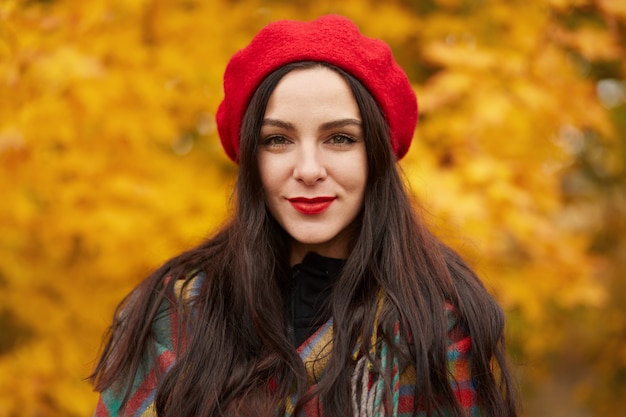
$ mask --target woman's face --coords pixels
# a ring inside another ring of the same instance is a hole
[[[282,78],[270,97],[263,120],[258,146],[258,163],[267,206],[273,216],[292,238],[291,264],[298,263],[309,250],[324,256],[342,258],[347,257],[352,224],[361,211],[367,179],[367,161],[360,112],[349,85],[339,74],[325,67],[293,70]]]

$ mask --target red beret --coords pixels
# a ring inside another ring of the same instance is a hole
[[[217,111],[217,126],[222,144],[228,156],[234,161],[238,161],[240,130],[243,116],[255,90],[266,76],[281,66],[298,61],[312,61],[329,63],[342,69],[356,78],[368,89],[382,110],[389,127],[392,148],[398,159],[402,158],[409,148],[417,121],[417,101],[406,74],[395,61],[388,45],[380,40],[366,37],[360,33],[356,25],[347,18],[336,15],[328,15],[309,22],[283,20],[270,23],[255,36],[248,46],[234,54],[226,68],[224,76],[224,98]]]

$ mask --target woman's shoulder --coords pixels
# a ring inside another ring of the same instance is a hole
[[[181,278],[175,280],[172,287],[172,295],[177,302],[188,303],[192,302],[199,296],[201,288],[205,280],[205,276],[204,272],[196,270],[195,269]],[[167,287],[167,281],[174,279],[169,277],[165,279]]]
[[[448,346],[451,346],[458,350],[468,351],[471,346],[471,341],[468,328],[460,316],[458,308],[450,302],[446,302],[445,305],[446,330],[448,341]]]
[[[166,277],[161,290],[166,292],[158,308],[158,312],[152,323],[152,331],[157,345],[169,351],[178,351],[177,346],[180,341],[180,337],[185,335],[180,333],[186,327],[185,322],[191,315],[185,314],[192,310],[195,302],[200,293],[201,288],[205,278],[204,273],[195,271],[185,277],[177,279],[173,277]]]

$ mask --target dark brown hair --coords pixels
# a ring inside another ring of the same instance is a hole
[[[177,417],[239,415],[270,415],[284,407],[283,401],[295,388],[299,398],[296,413],[312,395],[318,395],[326,417],[351,416],[350,381],[354,368],[352,352],[358,340],[364,341],[361,350],[368,352],[380,289],[386,294],[378,331],[390,342],[393,324],[400,322],[402,342],[391,347],[404,366],[413,366],[420,377],[415,382],[415,415],[420,409],[430,416],[445,410],[445,415],[461,417],[463,413],[448,380],[446,318],[443,313],[446,302],[454,306],[460,325],[466,328],[472,339],[472,375],[481,405],[491,417],[517,417],[512,378],[505,360],[503,312],[462,258],[430,233],[414,210],[397,168],[384,117],[373,98],[358,80],[338,68],[325,64],[307,62],[287,65],[270,74],[257,89],[243,118],[239,170],[235,195],[236,212],[231,221],[213,237],[197,247],[170,260],[138,286],[119,306],[104,351],[91,378],[97,391],[113,388],[129,394],[134,376],[155,359],[153,322],[177,310],[181,332],[175,365],[160,379],[155,405],[160,417]],[[362,212],[356,221],[350,254],[333,290],[330,301],[334,330],[333,348],[326,370],[313,393],[305,393],[308,385],[304,364],[287,338],[286,319],[280,294],[289,276],[289,237],[266,210],[256,155],[259,132],[269,97],[281,78],[290,71],[324,65],[341,74],[350,85],[360,109],[368,161],[368,178]],[[187,280],[199,272],[205,276],[199,295],[186,306],[166,298],[176,280]]]

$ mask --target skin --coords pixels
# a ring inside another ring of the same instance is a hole
[[[348,256],[352,225],[362,208],[367,176],[367,163],[360,111],[348,84],[339,74],[327,68],[316,67],[291,71],[280,81],[271,96],[265,113],[259,141],[258,163],[267,206],[271,214],[292,238],[290,260],[292,265],[300,262],[307,252],[312,251],[327,257],[344,258]]]

